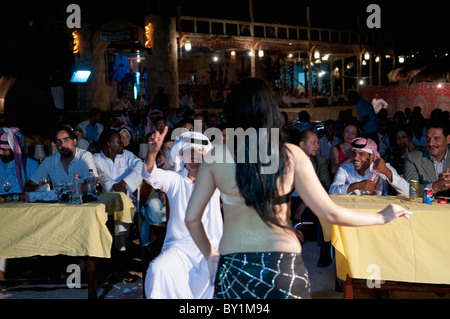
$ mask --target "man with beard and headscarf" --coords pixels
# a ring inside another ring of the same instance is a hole
[[[33,159],[27,157],[27,148],[26,141],[18,128],[0,128],[0,179],[10,179],[13,185],[9,191],[9,193],[23,193],[25,185],[38,167],[38,163]],[[2,194],[5,192],[0,188],[0,193]]]
[[[207,153],[212,149],[212,145],[206,136],[198,132],[190,131],[182,133],[175,141],[166,157],[164,170],[156,167],[156,157],[163,143],[168,130],[167,125],[162,134],[155,132],[148,139],[149,148],[142,174],[146,182],[156,189],[166,193],[169,203],[170,211],[164,243],[160,254],[152,261],[147,270],[145,282],[145,293],[147,298],[158,299],[213,299],[214,285],[210,277],[208,262],[196,245],[190,235],[185,222],[186,209],[193,190],[200,164]],[[220,205],[220,193],[217,189],[206,206],[205,213],[202,219],[206,234],[211,241],[213,246],[217,249],[223,232],[223,223]]]
[[[27,148],[26,141],[19,129],[14,127],[8,128],[0,128],[0,180],[7,179],[12,182],[12,186],[8,193],[11,194],[17,193],[15,194],[23,193],[25,185],[38,166],[38,162],[33,159],[27,157]],[[0,280],[5,279],[4,274],[6,270],[6,259],[0,259]],[[4,190],[0,188],[0,194],[7,194]]]
[[[104,192],[123,192],[136,204],[137,199],[133,194],[138,188],[142,180],[142,174],[143,164],[142,160],[129,151],[124,149],[124,145],[121,138],[119,131],[111,129],[107,129],[100,134],[99,142],[102,152],[94,154],[94,160],[97,170],[100,184]],[[130,229],[132,224],[115,221],[116,247],[119,251],[125,251]]]
[[[83,190],[85,193],[86,187],[85,179],[89,176],[89,170],[92,169],[95,176],[97,176],[97,170],[93,159],[93,155],[89,152],[76,147],[77,139],[73,129],[68,126],[61,126],[56,129],[54,141],[56,145],[57,152],[56,153],[45,158],[41,164],[38,167],[25,187],[25,191],[29,192],[37,190],[39,187],[39,181],[45,178],[50,179],[51,183],[60,182],[69,182],[74,178],[74,174],[79,174],[79,178],[83,181]]]

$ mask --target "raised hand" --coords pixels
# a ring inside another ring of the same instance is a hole
[[[148,151],[151,153],[157,153],[161,148],[164,142],[165,137],[168,131],[168,126],[165,126],[163,131],[160,135],[159,131],[156,131],[152,133],[148,140]]]
[[[163,131],[161,135],[158,131],[153,132],[149,138],[148,139],[148,150],[145,162],[145,166],[148,172],[151,173],[157,156],[158,151],[160,150],[164,142],[165,137],[168,131],[168,126],[165,126]]]

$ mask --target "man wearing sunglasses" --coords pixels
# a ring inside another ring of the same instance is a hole
[[[407,181],[402,178],[392,166],[384,161],[380,156],[377,150],[377,145],[372,139],[359,137],[352,141],[352,146],[353,150],[352,157],[352,162],[341,166],[337,172],[334,180],[329,190],[329,194],[341,195],[350,194],[363,195],[361,194],[382,195],[388,195],[389,185],[393,187],[397,193],[409,196],[409,185]],[[377,173],[379,177],[377,183],[372,180],[371,173]]]

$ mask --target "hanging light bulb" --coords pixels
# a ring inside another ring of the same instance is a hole
[[[191,51],[192,47],[191,43],[190,41],[186,41],[185,44],[185,49],[187,52]]]
[[[258,52],[258,56],[260,57],[264,57],[264,51],[261,49],[259,49]]]
[[[314,53],[314,58],[316,59],[320,59],[320,53],[317,49]]]
[[[370,58],[370,55],[367,51],[364,55],[364,59],[367,60],[371,59]]]

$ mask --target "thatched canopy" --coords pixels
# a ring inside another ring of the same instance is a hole
[[[407,84],[422,82],[450,82],[450,63],[447,61],[439,61],[441,62],[421,63],[411,63],[395,69],[389,72],[387,76],[390,82],[400,84],[409,83]]]

